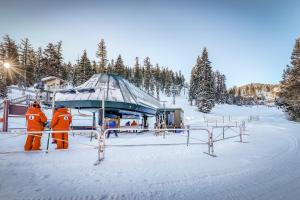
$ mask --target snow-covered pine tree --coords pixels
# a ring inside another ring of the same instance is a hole
[[[226,80],[225,75],[222,74],[218,71],[217,71],[213,73],[214,81],[215,99],[216,103],[219,103],[224,104],[226,102],[227,94],[226,84],[225,82]]]
[[[223,104],[227,102],[228,95],[227,91],[226,82],[226,76],[223,74],[222,73],[220,78],[221,82],[221,90],[220,88],[221,94],[221,103]]]
[[[105,43],[104,39],[101,39],[100,43],[98,44],[98,48],[96,54],[97,58],[99,58],[99,67],[97,69],[97,73],[101,73],[106,72],[107,68],[106,70],[108,60],[107,57],[107,52]]]
[[[213,78],[212,71],[211,63],[208,58],[208,53],[206,48],[204,48],[201,58],[200,62],[200,66],[196,68],[196,97],[196,104],[200,112],[209,113],[214,106],[215,99],[214,92],[214,82]]]
[[[280,106],[288,113],[291,120],[300,121],[300,39],[299,37],[296,41],[292,54],[291,59],[291,66],[287,68],[284,75],[283,74],[283,79],[281,82],[281,87],[280,85],[281,90],[279,94],[280,100],[279,98],[278,105]]]
[[[121,56],[121,55],[120,53],[117,59],[113,69],[113,73],[119,76],[124,77],[125,73],[125,66],[123,60]]]
[[[197,73],[199,73],[200,69],[199,69],[201,66],[201,60],[200,56],[198,56],[196,62],[195,66],[193,67],[191,71],[191,75],[189,91],[189,100],[191,105],[193,105],[193,102],[196,98],[196,88],[197,88],[200,81]]]

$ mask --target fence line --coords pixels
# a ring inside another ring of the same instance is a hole
[[[28,134],[33,135],[40,134],[42,135],[37,137],[42,137],[43,134],[48,134],[48,138],[47,147],[46,153],[48,153],[48,146],[50,137],[50,133],[54,133],[77,134],[75,133],[82,134],[94,134],[97,136],[97,140],[98,144],[96,145],[87,144],[74,141],[73,142],[84,145],[94,147],[98,149],[97,155],[97,159],[95,165],[99,164],[104,160],[106,147],[121,147],[144,146],[157,146],[180,145],[187,145],[185,146],[194,145],[207,145],[207,152],[202,152],[211,156],[216,157],[214,150],[214,143],[219,141],[236,137],[240,137],[240,142],[244,142],[242,136],[246,134],[242,133],[245,131],[245,122],[242,122],[239,126],[234,128],[239,128],[239,134],[232,136],[228,137],[224,137],[221,139],[217,138],[221,136],[214,137],[214,130],[221,127],[224,129],[230,126],[214,126],[210,131],[208,128],[187,126],[186,128],[177,129],[175,128],[168,128],[164,129],[150,128],[142,129],[144,128],[111,128],[104,130],[100,130],[99,127],[95,130],[80,130],[58,131],[20,131],[22,130],[7,132],[3,132],[0,134],[14,134],[23,135]],[[109,131],[151,131],[162,134],[163,138],[166,139],[166,134],[172,132],[179,131],[183,132],[187,134],[187,136],[180,134],[181,137],[186,137],[186,143],[156,144],[144,144],[106,145],[106,137]],[[190,131],[199,131],[203,132],[206,136],[208,140],[203,140],[190,136]],[[190,142],[190,140],[199,141],[201,142]],[[60,141],[68,142],[69,141],[61,140]],[[2,138],[5,140],[10,138]],[[13,136],[12,138],[18,136]]]

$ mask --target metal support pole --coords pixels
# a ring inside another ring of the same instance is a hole
[[[187,146],[189,146],[190,130],[189,131],[190,127],[191,126],[187,125],[187,136],[188,134],[187,139]]]
[[[223,140],[225,137],[225,129],[224,131],[225,127],[223,125],[223,133],[222,131],[223,135]]]
[[[239,127],[240,131],[240,142],[243,142],[242,137],[242,127],[241,126]]]
[[[53,92],[52,103],[52,116],[54,116],[55,108],[55,103],[56,91]],[[46,153],[48,153],[50,140],[50,131],[48,134],[47,142]]]

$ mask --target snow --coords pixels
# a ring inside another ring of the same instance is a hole
[[[51,150],[48,154],[44,152],[36,153],[21,153],[25,137],[12,135],[0,135],[0,179],[5,181],[0,181],[0,199],[173,199],[297,199],[300,194],[300,161],[299,157],[300,147],[300,124],[286,120],[286,115],[274,107],[258,106],[251,107],[227,105],[218,105],[213,109],[211,114],[204,114],[197,112],[195,107],[189,105],[186,97],[176,97],[176,107],[184,108],[185,124],[207,126],[205,120],[222,123],[224,115],[225,123],[229,123],[229,115],[231,122],[247,120],[249,116],[259,116],[260,120],[250,122],[246,121],[247,136],[243,136],[246,143],[239,143],[237,138],[230,139],[215,143],[215,152],[217,157],[211,157],[203,153],[207,149],[207,145],[197,144],[186,146],[186,133],[167,134],[165,139],[161,136],[155,136],[151,133],[120,133],[117,139],[113,134],[107,141],[105,160],[98,166],[93,165],[97,157],[96,140],[90,141],[89,135],[82,135],[70,136],[70,149],[58,151],[54,150],[54,146],[50,145]],[[207,135],[203,132],[192,131],[191,136],[191,142],[199,143],[198,139],[206,139]],[[42,146],[45,150],[47,136],[43,136]],[[173,102],[171,97],[162,97],[163,101]],[[84,121],[78,116],[76,123]],[[10,126],[17,122],[22,119],[15,119]],[[177,145],[157,145],[159,144],[179,144]],[[228,135],[237,133],[227,131]],[[143,144],[157,144],[153,145],[139,146]],[[166,107],[171,107],[171,103],[167,103]],[[128,147],[129,143],[137,146]],[[87,123],[91,123],[86,116]],[[78,113],[72,111],[73,115]],[[51,113],[47,112],[49,118]]]

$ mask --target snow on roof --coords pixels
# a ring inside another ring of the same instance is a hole
[[[97,74],[93,75],[90,79],[81,85],[75,88],[76,92],[72,94],[64,92],[65,93],[57,93],[56,97],[56,101],[68,101],[89,100],[102,100],[105,95],[105,101],[111,101],[128,103],[137,104],[148,107],[155,108],[160,107],[160,102],[155,98],[139,88],[130,83],[125,79],[115,75],[102,73],[104,74]],[[93,89],[92,93],[89,89]]]
[[[51,76],[43,78],[42,77],[41,81],[44,82],[56,79],[58,79],[62,81],[65,81],[62,79],[54,76]]]

